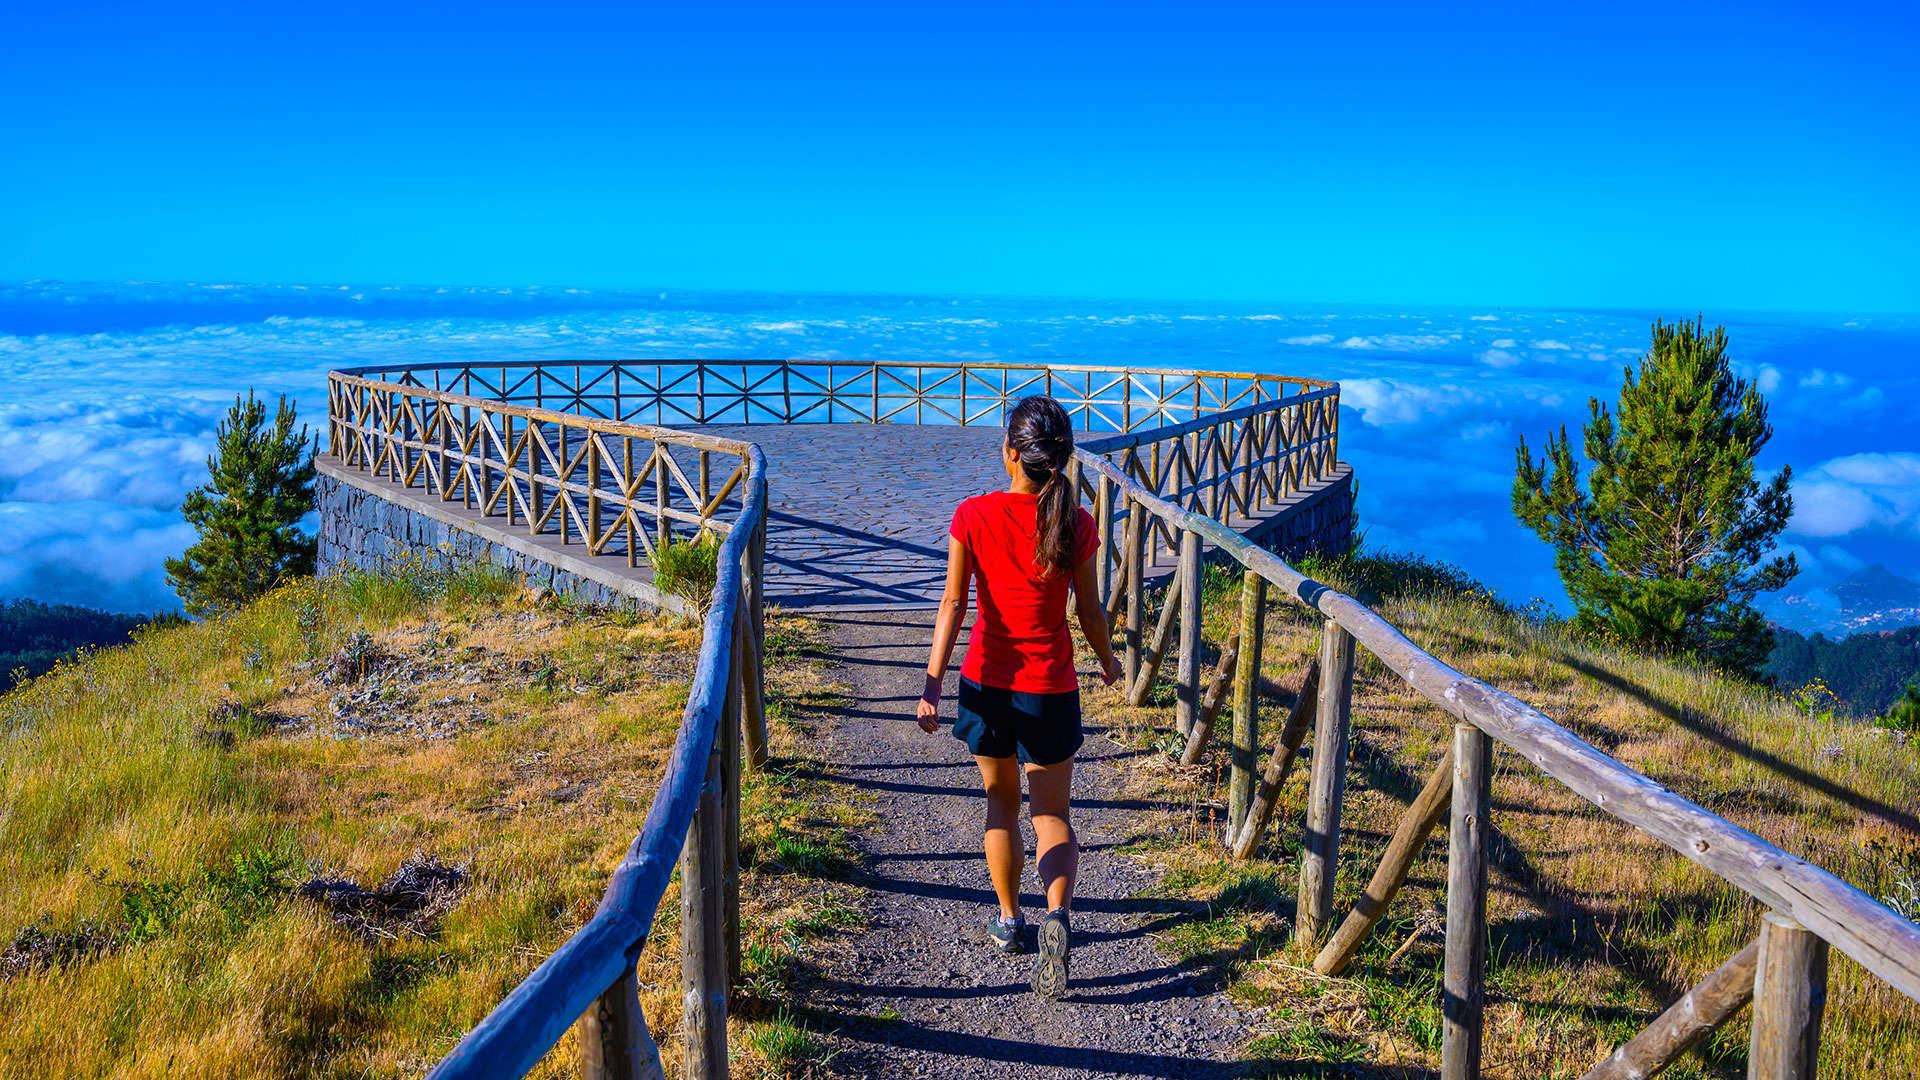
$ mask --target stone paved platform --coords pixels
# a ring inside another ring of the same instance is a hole
[[[966,497],[1006,486],[1006,475],[998,457],[1003,432],[999,428],[830,424],[705,425],[697,430],[758,443],[766,456],[769,488],[767,596],[786,607],[928,606],[937,602],[943,589],[948,527],[955,507]]]

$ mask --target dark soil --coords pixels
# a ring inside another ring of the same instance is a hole
[[[1082,849],[1074,917],[1070,994],[1059,1003],[1042,999],[1029,990],[1030,956],[1004,956],[983,943],[983,920],[997,908],[980,848],[984,808],[977,769],[965,747],[951,736],[953,680],[951,674],[939,733],[927,736],[913,721],[931,634],[931,612],[822,613],[857,703],[842,711],[825,761],[836,762],[837,779],[873,796],[883,825],[863,839],[874,917],[810,994],[809,1005],[840,1051],[832,1070],[858,1076],[1074,1078],[1111,1077],[1219,1077],[1245,1075],[1235,1061],[1248,1034],[1226,1014],[1231,1007],[1205,969],[1185,969],[1157,952],[1150,935],[1191,916],[1198,903],[1141,896],[1155,882],[1154,872],[1115,848],[1162,827],[1170,808],[1124,797],[1114,761],[1135,752],[1108,740],[1098,715],[1087,715],[1087,737],[1075,775],[1074,818]],[[1030,926],[1043,909],[1029,828],[1025,900]]]

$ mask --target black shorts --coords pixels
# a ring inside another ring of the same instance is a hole
[[[998,759],[1017,755],[1022,762],[1046,766],[1068,761],[1083,743],[1079,689],[1052,693],[1031,693],[984,686],[962,677],[959,688],[953,735],[965,743],[974,755]]]

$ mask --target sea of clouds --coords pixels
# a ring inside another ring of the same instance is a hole
[[[1546,548],[1513,522],[1509,507],[1515,445],[1523,435],[1535,450],[1563,423],[1577,436],[1590,397],[1614,398],[1625,367],[1645,351],[1651,318],[1694,313],[1202,304],[1135,301],[858,297],[523,289],[28,283],[0,290],[0,595],[140,611],[177,607],[160,564],[193,541],[177,510],[184,493],[202,481],[215,427],[238,391],[289,396],[316,427],[323,419],[326,370],[386,361],[696,356],[989,360],[1243,369],[1333,378],[1342,381],[1342,456],[1355,466],[1368,544],[1453,561],[1511,598],[1563,600]],[[1920,321],[1898,317],[1708,314],[1728,328],[1739,369],[1769,397],[1776,433],[1762,464],[1795,467],[1796,516],[1782,543],[1804,566],[1798,589],[1816,588],[1874,561],[1912,577],[1920,568],[1920,439],[1903,404],[1920,398]]]

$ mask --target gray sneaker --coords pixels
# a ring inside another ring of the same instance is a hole
[[[1024,916],[1008,918],[993,914],[986,922],[986,935],[989,942],[1001,953],[1016,954],[1024,951],[1024,938],[1025,923]]]
[[[1066,996],[1068,981],[1068,956],[1070,948],[1070,930],[1067,910],[1063,907],[1049,912],[1038,925],[1038,953],[1033,965],[1031,983],[1033,990],[1044,997],[1056,1000]]]

